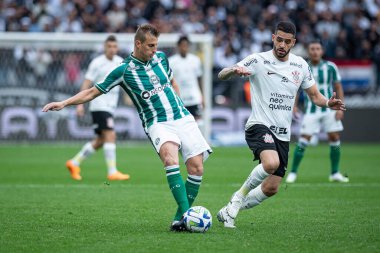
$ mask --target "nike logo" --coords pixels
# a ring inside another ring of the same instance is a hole
[[[269,72],[268,70],[267,74],[269,75],[276,74],[275,72]]]

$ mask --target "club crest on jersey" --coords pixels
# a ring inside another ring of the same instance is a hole
[[[152,85],[156,85],[160,83],[160,80],[158,76],[156,75],[152,75],[150,78],[150,82]]]
[[[292,73],[294,82],[297,84],[301,83],[300,82],[300,72],[296,71],[293,71]]]
[[[156,58],[156,56],[152,61],[151,63],[153,64],[157,64],[161,62],[163,59],[160,57]]]
[[[267,133],[264,135],[263,136],[264,142],[267,143],[274,143],[274,140],[272,135]]]
[[[128,67],[127,68],[128,71],[131,71],[139,69],[139,66],[137,66],[132,62],[130,62]]]

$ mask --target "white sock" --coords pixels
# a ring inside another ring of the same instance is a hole
[[[87,158],[91,155],[96,151],[93,147],[91,143],[92,142],[89,142],[85,144],[80,151],[76,154],[72,160],[75,165],[79,166],[81,162]]]
[[[261,184],[260,184],[248,194],[241,208],[242,210],[252,208],[258,205],[263,201],[269,197],[264,194],[261,188]]]
[[[107,142],[108,143],[104,143],[103,147],[104,151],[104,154],[108,170],[108,175],[111,175],[117,172],[116,163],[116,147],[115,143]]]
[[[263,180],[270,175],[264,169],[262,165],[263,164],[258,164],[252,171],[251,173],[242,186],[237,193],[239,196],[244,197],[253,189],[254,189],[259,185],[260,185]]]

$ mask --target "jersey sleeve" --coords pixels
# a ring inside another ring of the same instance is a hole
[[[157,57],[161,57],[162,62],[163,60],[163,65],[170,81],[172,80],[174,76],[173,73],[172,69],[170,67],[168,58],[164,52],[160,51],[156,53],[157,55]]]
[[[257,56],[256,54],[251,54],[239,62],[238,61],[237,66],[244,67],[248,69],[251,73],[251,75],[254,75],[256,72],[255,67],[256,67],[258,63]]]
[[[97,66],[96,61],[93,60],[89,65],[89,66],[85,75],[85,79],[90,80],[92,83],[95,79],[96,80],[97,75],[98,71],[97,70]]]
[[[202,68],[202,64],[200,59],[198,58],[200,57],[195,56],[196,64],[197,62],[196,70],[196,74],[199,79],[201,77],[203,73]]]
[[[306,89],[309,88],[316,83],[313,76],[310,66],[308,65],[306,61],[301,58],[302,59],[302,63],[303,79],[301,85],[302,89]]]
[[[110,72],[108,73],[103,81],[96,84],[95,83],[95,87],[101,92],[104,93],[108,93],[110,90],[123,82],[123,74],[127,64],[123,63],[122,64],[115,68]]]
[[[341,82],[341,78],[338,68],[335,63],[331,62],[329,62],[329,67],[331,68],[333,80],[333,83]]]

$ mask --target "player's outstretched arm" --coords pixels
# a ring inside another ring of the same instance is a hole
[[[74,105],[82,104],[92,100],[98,96],[102,94],[101,93],[96,87],[92,87],[92,88],[85,90],[84,90],[69,98],[63,101],[57,102],[53,102],[48,104],[43,107],[42,111],[45,112],[50,111],[48,110],[54,111],[58,111],[62,109],[67,106]]]
[[[340,110],[344,111],[346,110],[345,105],[342,101],[341,99],[337,99],[336,97],[336,93],[334,92],[332,98],[328,99],[321,94],[317,88],[317,85],[314,85],[309,88],[305,90],[312,101],[312,102],[318,106],[323,107],[328,107],[334,110]]]
[[[223,80],[227,80],[233,76],[238,76],[243,77],[252,75],[251,74],[251,73],[247,68],[238,66],[239,65],[234,65],[234,66],[222,69],[219,73],[218,76],[219,79]]]

